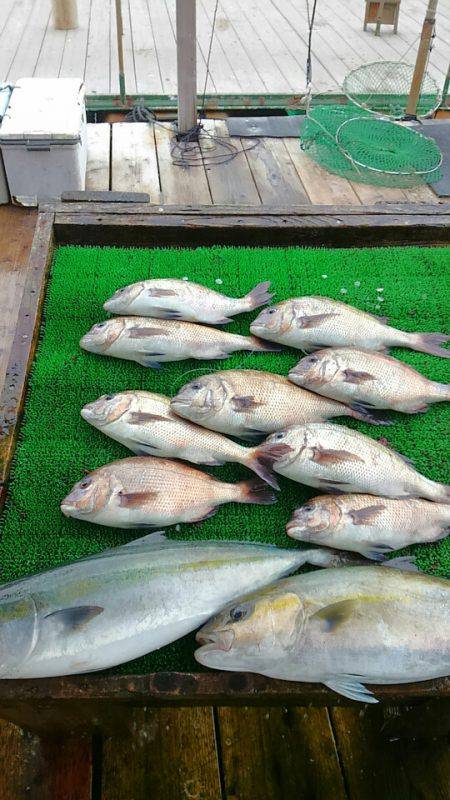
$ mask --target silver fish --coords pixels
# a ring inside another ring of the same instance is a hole
[[[197,283],[175,279],[153,279],[141,281],[120,289],[104,304],[104,309],[115,314],[126,314],[165,319],[177,319],[214,325],[220,325],[228,323],[234,315],[253,310],[269,302],[273,296],[269,293],[270,281],[260,283],[242,298],[231,298]]]
[[[153,651],[189,633],[222,608],[224,604],[248,590],[255,590],[299,568],[316,551],[277,548],[273,546],[225,541],[180,542],[167,540],[159,534],[153,534],[118,547],[36,575],[26,577],[0,587],[0,678],[38,678],[72,674],[108,668]]]
[[[249,327],[254,335],[308,352],[330,346],[354,346],[384,352],[391,347],[404,347],[450,359],[450,349],[445,349],[441,345],[450,340],[450,336],[437,333],[421,333],[405,332],[388,326],[386,317],[379,318],[333,299],[317,296],[295,298],[284,301],[263,310]]]
[[[188,322],[160,319],[156,321],[142,317],[117,317],[97,324],[80,340],[80,346],[87,351],[133,361],[147,367],[159,368],[162,362],[179,361],[190,358],[205,360],[227,358],[230,354],[242,350],[257,352],[275,351],[281,349],[251,336],[243,336]]]
[[[383,559],[387,553],[413,544],[436,541],[445,537],[450,532],[450,504],[436,503],[417,498],[401,499],[393,499],[365,494],[347,494],[337,496],[323,495],[312,498],[294,512],[286,527],[287,534],[294,539],[312,543],[361,553],[366,558],[377,560]]]
[[[384,420],[376,419],[368,412],[357,407],[351,407],[325,399],[314,393],[293,386],[288,379],[277,374],[247,369],[237,369],[219,371],[196,378],[181,388],[171,402],[172,409],[177,414],[209,429],[246,439],[254,438],[305,421],[325,421],[331,417],[346,416],[377,424],[385,424]]]
[[[84,406],[80,414],[85,420],[138,455],[152,455],[160,457],[181,459],[196,464],[215,466],[228,462],[239,463],[252,470],[272,486],[278,489],[278,485],[270,467],[270,458],[259,461],[259,448],[247,448],[213,431],[207,430],[172,413],[170,399],[160,394],[137,390],[102,396],[95,401]],[[279,454],[279,448],[275,447],[274,455]]]
[[[156,527],[203,520],[213,515],[220,505],[229,502],[261,504],[266,505],[277,501],[267,485],[258,479],[253,479],[234,484],[219,481],[209,475],[182,462],[148,456],[126,458],[109,463],[86,476],[74,486],[69,494],[61,503],[61,512],[68,516],[107,526],[123,528]]]
[[[406,458],[388,447],[355,430],[331,423],[309,423],[292,427],[268,437],[266,443],[269,449],[275,445],[285,444],[292,449],[276,460],[273,467],[276,472],[291,479],[326,491],[337,492],[358,492],[393,498],[420,497],[437,502],[450,503],[450,486],[430,480],[417,472]],[[264,443],[259,451],[264,454]]]
[[[364,408],[389,409],[411,414],[426,411],[429,404],[450,400],[450,385],[429,380],[407,364],[390,356],[365,349],[349,347],[336,347],[318,351],[302,359],[289,373],[289,379],[297,385],[344,403],[360,405]]]
[[[201,646],[195,653],[196,661],[205,666],[223,670],[253,672],[284,680],[322,683],[347,698],[376,704],[377,699],[364,684],[394,684],[428,680],[449,675],[450,669],[450,582],[437,578],[374,566],[333,569],[305,574],[285,579],[230,604],[200,630],[196,637]]]

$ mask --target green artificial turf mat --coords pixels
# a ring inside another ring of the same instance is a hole
[[[321,294],[346,301],[366,311],[389,315],[392,325],[410,331],[448,331],[449,325],[445,275],[448,270],[449,250],[444,248],[300,249],[201,248],[193,250],[60,247],[56,252],[47,294],[40,340],[30,380],[29,393],[11,478],[11,485],[3,520],[0,553],[3,580],[7,581],[134,539],[133,531],[120,531],[61,516],[59,503],[82,474],[130,452],[83,421],[79,413],[82,406],[102,394],[139,387],[172,396],[188,379],[218,369],[248,367],[286,374],[302,354],[295,351],[263,354],[238,353],[223,362],[186,361],[167,365],[157,372],[134,363],[88,353],[79,349],[79,338],[95,323],[105,317],[101,304],[119,287],[147,277],[186,277],[230,295],[243,295],[259,281],[271,279],[277,300],[303,294]],[[283,529],[294,508],[318,492],[283,479],[278,504],[270,507],[229,504],[220,508],[216,516],[200,525],[183,525],[180,532],[168,528],[169,536],[194,539],[225,538],[270,542],[288,546],[301,546],[286,537]],[[376,438],[386,436],[392,446],[413,459],[418,469],[430,478],[446,481],[446,445],[449,417],[449,404],[436,404],[424,415],[391,414],[396,424],[387,429],[338,419]],[[116,672],[199,669],[193,659],[193,635],[145,657],[117,668]],[[450,577],[450,539],[438,543],[411,548],[422,568],[433,574]],[[450,360],[399,349],[393,353],[434,380],[450,383]],[[229,465],[210,471],[221,479],[235,481],[252,475],[241,466]],[[238,317],[226,329],[246,335],[254,313]]]

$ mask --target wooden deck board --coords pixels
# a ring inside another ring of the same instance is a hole
[[[158,167],[153,127],[149,126],[145,123],[117,123],[112,126],[111,187],[114,191],[123,191],[146,192],[150,195],[151,202],[160,202],[160,191]]]
[[[210,66],[209,93],[256,94],[302,92],[305,88],[305,67],[308,37],[306,4],[288,0],[250,0],[246,4],[235,0],[219,3]],[[34,74],[50,77],[61,75],[85,77],[88,93],[118,92],[116,43],[113,0],[78,0],[79,28],[75,31],[55,31],[50,16],[51,0],[3,0],[0,27],[0,79],[14,80]],[[338,91],[342,80],[349,71],[364,63],[381,60],[414,62],[425,6],[423,0],[402,0],[398,34],[394,35],[390,26],[382,26],[381,36],[375,37],[372,25],[365,33],[362,28],[364,7],[360,0],[322,0],[318,5],[312,43],[313,59],[313,86],[315,91]],[[124,45],[127,90],[151,94],[171,94],[176,92],[176,55],[174,30],[175,0],[122,0],[124,23]],[[450,35],[450,0],[440,0],[437,13],[437,36],[430,56],[429,71],[442,87],[448,61],[448,42]],[[197,0],[198,88],[200,93],[203,89],[215,0]]]

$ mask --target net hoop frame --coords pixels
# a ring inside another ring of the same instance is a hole
[[[342,153],[356,169],[360,168],[381,174],[392,175],[399,175],[407,177],[417,175],[432,175],[435,171],[440,169],[443,159],[443,155],[441,151],[439,161],[433,168],[425,170],[404,171],[400,170],[386,170],[370,166],[359,161],[350,155],[339,139],[341,131],[347,125],[355,121],[361,121],[361,117],[354,117],[343,122],[338,128],[334,137],[336,142]],[[402,130],[407,130],[413,135],[425,140],[433,141],[430,137],[426,137],[421,133],[410,128],[403,127],[390,119],[382,118],[377,114],[374,118],[378,123],[398,126]]]
[[[345,77],[342,84],[343,91],[349,101],[365,111],[376,116],[384,116],[392,119],[392,115],[388,113],[384,113],[376,109],[371,108],[362,102],[359,102],[352,94],[347,91],[347,83],[350,77],[360,70],[377,66],[390,64],[394,67],[405,67],[411,70],[411,78],[414,67],[406,62],[402,61],[384,61],[380,60],[361,65],[350,71]],[[425,114],[419,115],[424,118],[432,114],[440,107],[442,99],[441,90],[434,78],[430,76],[428,72],[425,72],[424,77],[434,85],[436,92],[436,102]],[[376,93],[372,91],[372,96]]]

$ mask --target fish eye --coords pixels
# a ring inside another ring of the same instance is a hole
[[[108,401],[112,400],[114,397],[114,395],[113,394],[109,394],[104,396],[104,399]]]
[[[275,308],[271,308],[267,310],[267,313],[270,315],[276,313],[276,309]]]
[[[199,390],[201,388],[201,384],[196,382],[191,384],[191,388],[195,390]]]
[[[107,323],[108,322],[104,321],[99,323],[96,325],[96,328],[102,328],[106,326]]]
[[[246,617],[247,613],[247,609],[246,609],[242,607],[234,607],[230,612],[230,618],[233,622],[237,622],[240,621]]]
[[[121,287],[123,288],[119,288],[116,292],[118,294],[123,293],[125,291],[125,287]]]
[[[92,479],[90,478],[84,478],[80,483],[80,488],[84,489],[87,488],[91,485],[92,481]]]
[[[316,356],[311,356],[309,359],[310,363],[312,363],[313,364],[318,362],[318,357]]]
[[[312,504],[306,504],[303,506],[303,510],[309,512],[307,511],[312,511],[313,509],[314,508]]]
[[[284,433],[286,432],[278,432],[275,436],[274,438],[278,440],[280,440],[284,438],[286,434]]]

